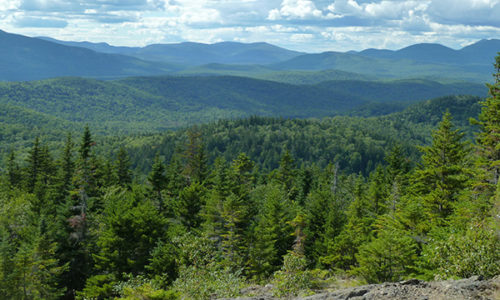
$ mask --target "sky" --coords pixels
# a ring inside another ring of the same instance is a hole
[[[0,30],[31,36],[48,36],[62,40],[77,41],[105,42],[118,46],[143,46],[156,43],[175,43],[187,41],[206,43],[214,43],[223,41],[254,42],[266,42],[290,49],[309,52],[363,50],[369,48],[399,49],[417,43],[440,43],[456,50],[481,39],[500,38],[500,0],[284,0],[0,0]]]

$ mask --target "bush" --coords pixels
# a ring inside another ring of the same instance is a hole
[[[396,230],[382,230],[379,234],[377,238],[372,239],[372,241],[361,246],[359,252],[356,256],[359,266],[353,269],[352,273],[360,276],[369,283],[376,283],[388,281],[397,281],[401,280],[413,272],[416,261],[416,250],[417,246],[415,240],[405,234],[404,232]]]
[[[218,264],[214,263],[206,266],[190,266],[181,269],[179,278],[174,283],[174,289],[187,299],[201,299],[220,298],[235,297],[239,295],[241,290],[244,286],[244,282],[241,277],[239,272],[234,273],[229,268],[223,268]]]
[[[441,239],[432,239],[430,243],[424,248],[424,252],[422,256],[427,273],[434,276],[434,279],[461,278],[467,278],[474,275],[479,275],[488,278],[500,274],[500,240],[495,231],[482,225],[470,226],[465,232],[459,232],[450,234],[447,238]]]
[[[277,297],[288,297],[311,294],[312,282],[312,271],[306,270],[307,262],[304,256],[295,252],[291,252],[284,256],[284,263],[282,269],[276,272],[275,271],[273,283],[274,287],[273,291],[273,295]]]

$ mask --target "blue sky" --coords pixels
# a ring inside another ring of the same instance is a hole
[[[324,0],[0,0],[0,30],[32,36],[50,36],[61,40],[107,42],[113,45],[140,46],[155,43],[173,43],[187,41],[210,43],[225,41],[256,42],[263,41],[291,49],[310,52],[358,50],[369,48],[397,49],[419,42],[440,43],[453,48],[459,48],[483,38],[500,38],[500,0]]]

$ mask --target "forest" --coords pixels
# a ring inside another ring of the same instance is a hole
[[[70,132],[59,140],[57,149],[35,136],[27,152],[10,151],[1,170],[0,183],[0,297],[6,299],[202,299],[240,296],[244,286],[271,283],[275,297],[310,295],[340,278],[360,283],[375,283],[413,278],[429,280],[469,277],[476,274],[488,278],[500,274],[500,182],[500,56],[496,56],[494,84],[488,84],[489,96],[483,100],[473,97],[447,97],[429,101],[396,113],[370,118],[340,116],[318,120],[293,120],[256,116],[240,120],[223,120],[170,133],[132,136],[107,140],[95,135],[87,125],[79,137]],[[377,108],[365,107],[364,112]],[[475,113],[469,124],[468,116]]]

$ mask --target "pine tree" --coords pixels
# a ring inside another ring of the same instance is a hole
[[[257,217],[257,221],[249,251],[249,266],[250,272],[256,278],[262,280],[278,269],[282,262],[282,257],[290,250],[293,243],[293,229],[290,224],[293,217],[293,206],[285,195],[284,189],[281,185],[271,184],[266,187],[262,209]]]
[[[116,172],[117,184],[123,187],[129,187],[132,182],[132,175],[130,169],[130,159],[124,147],[120,147],[119,151],[117,155],[116,166]]]
[[[392,228],[386,228],[378,232],[377,237],[372,239],[371,241],[362,245],[356,255],[359,267],[354,268],[353,273],[361,276],[369,283],[378,283],[388,281],[398,281],[403,279],[414,271],[417,257],[416,254],[417,245],[414,239],[399,230]]]
[[[188,137],[188,141],[185,147],[184,153],[184,157],[186,161],[184,170],[184,174],[187,176],[190,181],[196,181],[202,183],[204,182],[206,178],[208,173],[207,164],[207,156],[203,142],[201,138],[201,132],[197,128],[193,128],[187,132]]]
[[[201,225],[202,219],[200,212],[202,208],[205,203],[204,197],[205,191],[204,187],[198,182],[193,182],[192,184],[180,192],[178,201],[176,209],[176,216],[179,217],[182,223],[189,231],[197,228]]]
[[[165,172],[166,168],[163,162],[160,158],[158,154],[156,154],[154,160],[151,171],[148,176],[148,181],[151,186],[152,193],[154,198],[158,204],[159,212],[162,213],[165,208],[164,205],[164,200],[162,195],[162,191],[166,188],[168,183],[167,178]]]
[[[240,153],[236,159],[232,162],[233,188],[233,192],[241,197],[245,197],[249,192],[251,185],[253,181],[253,176],[252,172],[254,165],[248,156],[244,153]]]
[[[355,256],[358,251],[359,247],[370,239],[371,227],[375,219],[370,203],[365,194],[365,183],[363,178],[360,174],[355,180],[355,184],[353,192],[353,199],[346,213],[347,223],[339,234],[334,239],[329,241],[326,255],[320,259],[321,263],[326,266],[339,268],[347,270],[358,264]]]
[[[41,155],[40,142],[37,136],[34,141],[33,146],[29,152],[29,155],[27,161],[28,165],[26,169],[26,181],[27,179],[26,186],[28,192],[33,192],[35,188],[36,183],[40,174],[41,162]]]
[[[479,184],[480,192],[488,198],[492,196],[499,180],[500,172],[500,83],[500,51],[498,56],[496,56],[494,65],[496,72],[494,75],[495,83],[487,85],[489,89],[489,97],[481,103],[482,109],[478,120],[471,120],[473,124],[478,125],[480,130],[476,137],[477,143],[477,147],[479,154],[479,166],[484,172]]]
[[[432,136],[433,138],[432,145],[420,148],[423,153],[422,160],[422,166],[416,171],[415,178],[414,190],[417,194],[422,196],[429,213],[433,216],[444,218],[448,217],[452,213],[453,204],[457,201],[459,193],[465,189],[468,185],[470,174],[468,163],[469,148],[466,142],[462,141],[464,134],[457,129],[453,129],[453,125],[451,116],[448,112],[443,115],[442,122],[438,125],[438,129],[433,132]]]
[[[295,190],[294,184],[296,173],[295,162],[292,156],[286,148],[283,154],[280,161],[279,167],[277,171],[278,181],[282,183],[285,187],[290,199],[294,199],[298,191]]]
[[[7,175],[9,184],[11,188],[19,188],[21,183],[22,179],[21,171],[17,162],[16,163],[16,158],[15,154],[13,150],[11,150],[8,157],[7,164]]]
[[[223,204],[225,200],[231,193],[231,184],[229,172],[229,168],[226,161],[223,158],[219,157],[214,161],[213,169],[210,180],[211,183],[211,187],[206,199],[206,204],[202,212],[205,222],[203,226],[205,231],[209,237],[216,239],[219,241],[224,230],[224,221],[222,217]]]
[[[70,133],[68,133],[65,145],[61,162],[61,191],[64,198],[71,189],[72,189],[72,185],[75,168],[75,163],[73,157],[73,152],[74,144],[72,140],[72,137]]]
[[[385,171],[381,165],[378,165],[374,172],[370,174],[367,198],[372,202],[372,210],[375,215],[380,215],[384,213],[386,209],[386,202],[388,194]]]

